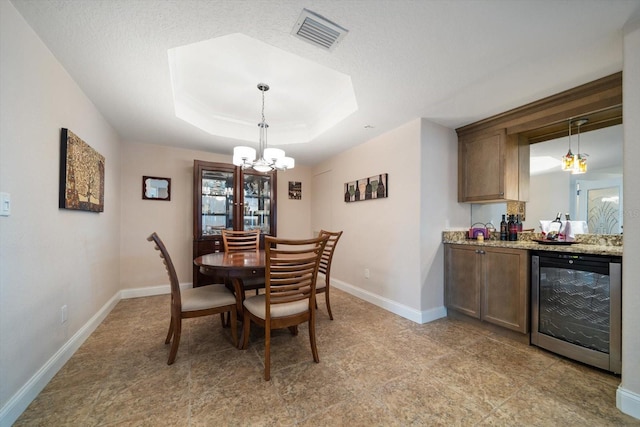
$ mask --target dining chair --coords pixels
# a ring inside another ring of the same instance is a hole
[[[316,294],[321,293],[325,293],[325,300],[328,313],[331,320],[333,320],[332,310],[330,304],[330,274],[333,255],[337,244],[343,232],[344,231],[334,232],[321,230],[319,234],[320,236],[324,235],[329,236],[320,261],[318,277],[316,288]]]
[[[248,298],[244,300],[243,337],[242,349],[246,349],[248,345],[251,321],[265,330],[265,357],[264,380],[270,380],[271,334],[272,329],[288,328],[296,336],[298,325],[308,322],[310,343],[314,362],[319,363],[315,332],[315,291],[317,275],[320,261],[328,236],[324,235],[313,239],[292,240],[275,238],[271,236],[265,236],[266,285],[265,293]]]
[[[233,293],[222,284],[214,284],[181,290],[175,269],[169,254],[164,244],[158,235],[154,232],[146,240],[155,242],[155,249],[160,251],[160,256],[163,260],[170,279],[171,295],[171,317],[169,329],[165,342],[167,345],[173,339],[167,364],[170,365],[174,363],[180,342],[182,326],[182,319],[219,314],[230,313],[231,331],[234,346],[238,345],[237,330],[237,314],[236,299]]]
[[[244,231],[226,230],[222,230],[223,245],[225,252],[254,251],[259,249],[260,234],[260,230],[258,229]],[[254,289],[257,295],[259,290],[265,286],[265,282],[263,278],[249,278],[243,280],[243,288],[245,291]]]
[[[258,229],[244,231],[226,230],[226,229],[222,231],[223,244],[225,252],[246,251],[251,250],[258,250],[259,248],[260,230]]]

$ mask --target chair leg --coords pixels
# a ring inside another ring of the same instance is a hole
[[[294,326],[287,327],[290,331],[292,335],[297,336],[298,334],[298,325],[294,325]]]
[[[230,326],[230,318],[229,313],[220,313],[221,319],[221,323],[223,328],[226,328]]]
[[[329,291],[329,287],[327,286],[325,290],[325,298],[327,310],[331,321],[332,319],[333,321],[333,317],[330,304]]]
[[[265,381],[270,381],[270,343],[271,333],[270,324],[265,324],[265,368],[264,375]]]
[[[170,365],[174,363],[177,353],[180,341],[181,335],[181,318],[176,318],[175,321],[174,328],[173,341],[171,347],[167,364]]]
[[[242,349],[247,349],[248,344],[249,340],[250,330],[250,323],[251,321],[249,315],[248,310],[244,309],[243,324],[243,336]]]
[[[237,329],[237,311],[235,305],[234,305],[232,309],[229,311],[231,311],[230,315],[231,319],[230,324],[233,343],[233,344],[237,349],[239,342],[238,344]]]
[[[313,312],[312,311],[311,317],[309,321],[309,334],[312,353],[314,362],[319,363],[319,357],[316,344],[315,318],[315,316]]]
[[[167,336],[165,342],[165,344],[168,344],[170,342],[173,335],[174,327],[174,320],[172,315],[170,322],[170,324]]]

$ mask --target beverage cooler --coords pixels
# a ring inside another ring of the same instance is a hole
[[[531,344],[592,366],[616,373],[621,373],[621,292],[622,286],[621,257],[546,251],[534,251],[532,255],[531,263],[532,287],[531,310]]]

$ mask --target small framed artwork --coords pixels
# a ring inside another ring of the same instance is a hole
[[[348,203],[358,201],[378,199],[388,197],[388,174],[385,173],[362,179],[355,181],[345,183],[344,201]]]
[[[289,199],[300,200],[301,200],[302,196],[302,184],[301,182],[289,181]]]
[[[155,200],[170,201],[171,197],[171,178],[144,176],[142,178],[142,199],[149,200]]]
[[[80,138],[68,129],[61,128],[61,137],[60,173],[59,192],[59,208],[95,212],[104,212],[105,163],[105,158]]]

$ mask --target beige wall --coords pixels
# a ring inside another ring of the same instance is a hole
[[[640,334],[637,329],[640,324],[640,265],[637,261],[640,253],[640,185],[640,169],[636,166],[640,158],[640,123],[637,119],[640,115],[640,17],[636,16],[636,20],[625,28],[624,45],[623,85],[624,147],[624,226],[623,279],[623,297],[622,382],[617,398],[618,407],[637,418],[640,418]]]
[[[6,403],[40,371],[51,358],[65,347],[72,336],[81,332],[90,319],[119,292],[120,262],[120,142],[118,136],[9,2],[0,1],[0,191],[11,193],[11,216],[0,218],[0,423]],[[63,127],[71,130],[105,157],[105,208],[103,213],[96,213],[58,209],[60,131]],[[67,306],[68,322],[61,324],[61,308]],[[31,392],[38,391],[31,383]]]
[[[345,231],[333,259],[332,276],[337,282],[337,286],[406,317],[419,322],[443,316],[443,267],[441,235],[445,222],[464,227],[468,218],[469,206],[457,204],[456,182],[457,170],[457,140],[453,131],[420,119],[411,122],[347,151],[315,167],[311,218],[313,231],[324,229]],[[388,191],[390,196],[385,199],[344,203],[344,183],[381,173],[389,173]],[[369,269],[370,277],[365,279],[364,269]]]
[[[193,201],[193,163],[195,159],[216,162],[231,163],[231,156],[142,143],[124,143],[122,149],[122,182],[121,191],[122,209],[120,254],[121,258],[121,271],[120,280],[123,289],[135,289],[168,284],[168,277],[153,246],[145,239],[154,231],[158,233],[168,248],[181,283],[192,283]],[[308,237],[310,232],[309,220],[310,196],[305,190],[309,183],[309,168],[299,165],[291,171],[278,172],[277,215],[277,236],[291,238]],[[144,175],[171,178],[171,201],[142,200],[142,179]],[[288,180],[303,182],[303,200],[288,200]]]

